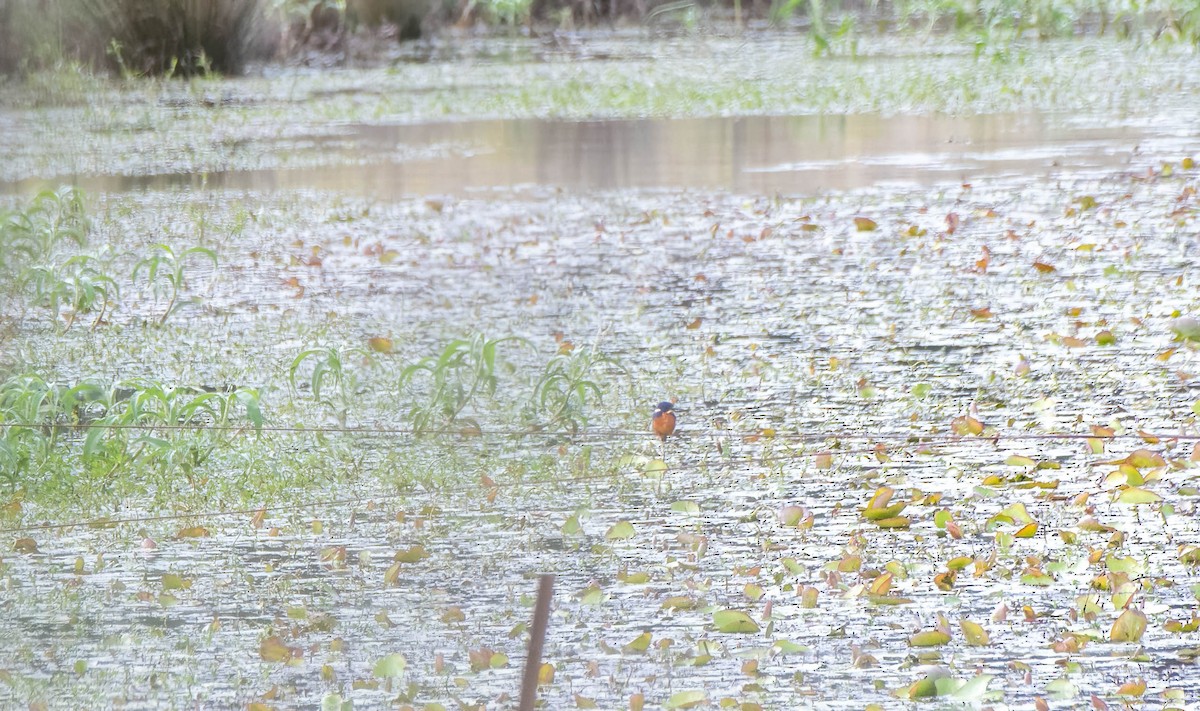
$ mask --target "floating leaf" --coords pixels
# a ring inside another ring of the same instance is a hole
[[[757,633],[760,629],[759,625],[745,613],[737,610],[722,610],[713,613],[713,622],[719,632],[728,633]]]
[[[705,703],[707,699],[707,693],[701,690],[679,691],[667,699],[665,706],[666,709],[690,709]]]
[[[857,230],[860,231],[872,231],[877,229],[877,223],[872,219],[864,217],[855,217],[853,221]]]
[[[862,513],[865,519],[874,521],[878,521],[882,519],[893,518],[906,508],[907,502],[900,502],[883,508],[878,508],[874,509],[870,508],[864,509]]]
[[[654,459],[649,461],[643,466],[642,471],[644,474],[653,475],[660,475],[666,473],[668,468],[664,460],[658,459]]]
[[[985,428],[981,421],[968,415],[955,417],[951,422],[951,429],[955,434],[963,436],[970,435],[978,435],[982,434]]]
[[[394,560],[399,563],[415,563],[429,557],[430,554],[420,545],[415,545],[405,550],[398,552],[394,555]]]
[[[700,507],[696,502],[683,500],[684,501],[677,501],[672,503],[671,508],[673,512],[683,513],[691,515],[698,515],[700,512]]]
[[[192,585],[192,581],[184,578],[176,574],[167,573],[162,575],[162,582],[164,590],[174,590],[189,589]]]
[[[693,609],[696,605],[696,601],[690,597],[684,596],[673,596],[665,599],[661,606],[663,609],[674,610],[688,610]]]
[[[1179,340],[1195,341],[1200,342],[1200,320],[1189,317],[1181,317],[1171,320],[1169,327]]]
[[[995,676],[990,674],[979,674],[970,679],[950,695],[959,701],[976,702],[982,699],[986,693],[988,684]]]
[[[940,646],[948,643],[951,639],[950,635],[946,632],[941,630],[927,630],[915,634],[910,637],[909,642],[910,646],[917,647],[929,647]]]
[[[368,339],[368,346],[372,351],[380,353],[392,353],[394,348],[394,344],[391,338],[383,337],[372,337]]]
[[[932,677],[927,676],[911,684],[907,691],[907,697],[911,700],[926,698],[935,698],[938,694],[936,683]]]
[[[605,535],[606,540],[625,540],[634,537],[636,532],[633,526],[630,522],[622,520],[615,524],[609,528]]]
[[[382,678],[393,678],[402,676],[407,664],[406,659],[402,654],[394,653],[386,656],[378,660],[374,666],[373,671],[374,676]]]
[[[797,526],[806,518],[807,511],[803,506],[788,505],[780,508],[777,515],[780,522],[787,526]]]
[[[1026,571],[1021,575],[1020,579],[1022,583],[1029,585],[1044,587],[1053,584],[1053,578],[1038,568],[1033,568]]]
[[[212,534],[205,527],[201,526],[196,526],[192,527],[186,527],[180,530],[176,535],[177,538],[191,538],[208,537]]]
[[[1145,692],[1147,688],[1147,684],[1144,678],[1138,678],[1136,680],[1124,683],[1117,689],[1116,694],[1123,696],[1142,696]]]
[[[1137,487],[1129,487],[1120,493],[1116,500],[1119,503],[1130,505],[1138,505],[1156,503],[1162,501],[1162,497],[1151,491]]]
[[[285,645],[279,637],[275,636],[270,636],[263,640],[260,646],[260,656],[264,661],[271,662],[289,662],[293,657],[293,653],[292,649]]]
[[[785,640],[778,640],[770,647],[774,652],[785,655],[803,653],[809,650],[808,646]]]
[[[652,637],[651,632],[644,632],[621,648],[624,653],[640,653],[645,652],[651,643]]]
[[[1117,619],[1112,626],[1109,637],[1111,642],[1140,642],[1147,626],[1147,618],[1145,614],[1134,608],[1125,610]]]
[[[1038,523],[1028,523],[1020,529],[1014,534],[1015,537],[1025,539],[1034,537],[1037,533],[1038,527]]]
[[[981,625],[963,618],[960,622],[960,627],[963,631],[965,640],[969,645],[976,646],[986,646],[991,642],[988,633]]]

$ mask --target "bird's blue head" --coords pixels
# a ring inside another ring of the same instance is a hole
[[[658,404],[655,409],[655,415],[657,415],[671,411],[674,409],[674,403],[667,401],[663,401]]]

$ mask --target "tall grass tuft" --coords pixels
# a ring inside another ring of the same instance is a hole
[[[100,59],[128,75],[170,75],[189,76],[208,73],[237,74],[245,70],[247,62],[268,50],[270,32],[265,0],[72,0],[77,3],[80,16],[91,24],[87,37],[92,60]]]

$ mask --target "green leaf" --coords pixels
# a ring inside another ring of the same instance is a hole
[[[807,652],[809,648],[808,646],[786,640],[777,640],[772,646],[772,650],[780,654],[787,655]]]
[[[760,629],[759,625],[745,613],[737,610],[722,610],[713,613],[713,622],[719,632],[726,633],[757,633]]]
[[[674,512],[685,513],[691,515],[698,515],[700,512],[700,507],[695,501],[676,501],[671,506],[671,510]]]
[[[669,697],[665,705],[665,709],[688,709],[698,706],[707,700],[707,695],[705,691],[699,690],[677,692]]]
[[[393,678],[402,676],[407,664],[406,659],[402,654],[394,653],[386,656],[377,661],[373,669],[373,675],[382,678]]]
[[[910,646],[917,647],[929,647],[940,646],[949,643],[951,639],[949,634],[940,630],[927,630],[915,634],[910,637],[909,642]]]
[[[982,699],[987,690],[987,686],[994,677],[994,675],[988,674],[979,674],[969,680],[951,695],[956,699],[969,702],[975,702]]]
[[[650,632],[644,632],[622,647],[623,652],[628,653],[641,653],[647,650],[652,640],[652,636]]]
[[[615,524],[609,528],[605,535],[606,540],[625,540],[633,537],[636,533],[633,526],[630,522],[622,520]]]
[[[936,681],[932,678],[927,676],[915,682],[908,688],[907,695],[910,700],[926,698],[933,698],[937,696],[937,692]]]
[[[1151,491],[1137,487],[1130,487],[1121,492],[1116,499],[1117,503],[1132,505],[1138,505],[1156,503],[1162,501],[1162,497]]]

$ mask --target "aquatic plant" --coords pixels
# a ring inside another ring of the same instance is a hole
[[[64,331],[72,326],[79,314],[97,313],[92,324],[93,329],[102,322],[109,307],[119,296],[119,287],[116,281],[106,273],[104,264],[98,258],[87,255],[76,255],[68,259],[61,265],[41,265],[28,268],[19,279],[20,284],[31,292],[34,305],[47,307],[55,323],[65,316]]]
[[[360,348],[315,347],[302,350],[292,361],[288,370],[289,383],[293,393],[299,393],[298,375],[304,368],[312,368],[308,372],[307,384],[315,402],[334,411],[340,425],[346,427],[350,410],[354,407],[361,384],[359,373],[346,365],[355,359],[368,363],[372,362],[369,352]]]
[[[497,347],[506,342],[530,346],[527,340],[514,336],[489,339],[481,333],[474,333],[469,338],[453,340],[445,346],[439,355],[426,357],[404,369],[398,379],[398,386],[403,391],[416,383],[418,376],[427,381],[424,391],[416,393],[420,402],[411,407],[408,414],[409,420],[415,432],[422,433],[459,424],[465,424],[478,429],[478,421],[458,422],[465,409],[476,403],[479,395],[494,395],[498,383],[497,368]]]
[[[606,391],[602,369],[624,370],[617,360],[600,353],[595,346],[585,349],[575,350],[571,344],[560,345],[559,351],[548,361],[534,384],[532,394],[523,411],[524,418],[530,427],[539,430],[562,430],[574,434],[587,425],[589,406],[602,399]]]
[[[173,248],[165,244],[159,244],[151,247],[151,252],[136,263],[131,274],[131,281],[136,282],[144,270],[146,282],[157,299],[164,290],[167,297],[166,309],[158,320],[158,326],[164,325],[170,317],[183,307],[189,304],[199,303],[199,298],[180,302],[179,298],[186,285],[186,275],[188,256],[206,257],[211,262],[213,270],[217,270],[219,263],[217,253],[209,248],[198,246],[189,247],[177,253]],[[158,283],[165,282],[165,291]]]
[[[86,245],[91,224],[87,215],[82,191],[71,187],[64,187],[58,190],[46,190],[38,193],[24,206],[9,210],[0,210],[0,271],[16,272],[31,264],[48,260],[64,242],[81,248]]]

